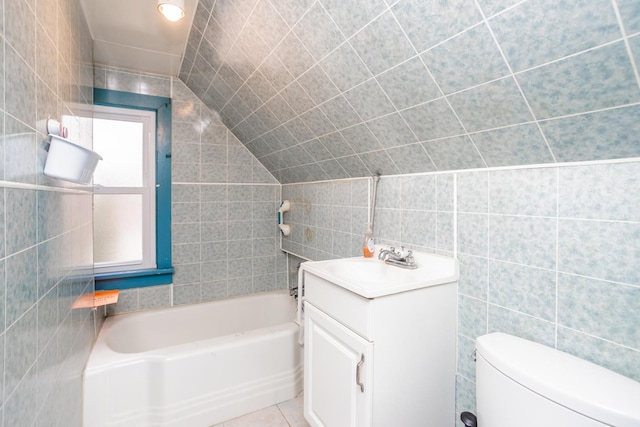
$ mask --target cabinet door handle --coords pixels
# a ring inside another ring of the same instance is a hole
[[[361,381],[360,374],[361,368],[364,362],[365,358],[364,357],[364,353],[363,355],[362,353],[361,358],[356,367],[356,383],[360,388],[361,392],[364,392],[364,385]]]

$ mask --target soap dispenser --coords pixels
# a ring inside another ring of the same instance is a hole
[[[369,226],[366,233],[365,233],[363,245],[363,256],[366,258],[372,258],[375,253],[374,238],[372,229]]]

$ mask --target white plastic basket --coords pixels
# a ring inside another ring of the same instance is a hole
[[[54,135],[50,135],[51,141],[43,173],[47,176],[82,184],[86,184],[90,182],[98,162],[103,159],[96,152],[87,149],[59,136]]]

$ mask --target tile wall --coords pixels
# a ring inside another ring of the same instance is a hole
[[[199,3],[179,76],[211,108],[219,113],[231,130],[282,183],[369,176],[379,171],[384,175],[591,160],[617,159],[640,156],[639,131],[640,85],[640,5],[634,0],[559,1],[555,0],[377,0],[355,1],[324,0],[204,0]]]
[[[369,198],[373,188],[371,178],[362,178],[311,183],[285,184],[283,188],[283,197],[292,203],[291,212],[285,214],[285,222],[292,225],[292,234],[282,240],[282,248],[288,252],[307,259],[316,260],[361,256],[364,238],[368,223]],[[379,181],[374,226],[376,242],[404,245],[430,252],[452,254],[453,250],[453,174],[436,175],[409,175],[394,177],[384,177]]]
[[[291,225],[292,235],[282,239],[282,248],[288,252],[309,259],[316,260],[338,258],[361,255],[363,237],[368,221],[368,205],[370,186],[370,179],[356,179],[310,184],[291,184],[283,187],[283,199],[291,202],[291,210],[283,215],[285,223]]]
[[[206,301],[220,298],[287,288],[286,257],[278,248],[280,244],[274,215],[280,202],[280,185],[272,176],[220,121],[218,115],[210,111],[179,79],[95,65],[95,87],[172,98],[172,219],[173,263],[176,270],[173,284],[122,291],[118,304],[108,307],[111,314]]]
[[[91,148],[91,135],[74,116],[82,105],[92,103],[93,90],[91,37],[77,0],[12,0],[0,5],[0,318],[0,425],[8,427],[43,425],[66,427],[82,427],[82,372],[95,336],[94,314],[88,309],[72,309],[73,302],[80,294],[93,291],[92,192],[88,188],[45,177],[42,173],[47,153],[47,142],[40,122],[49,116],[60,119],[77,141]]]
[[[451,255],[456,247],[460,263],[458,318],[457,411],[475,410],[475,366],[471,358],[475,338],[486,333],[500,331],[532,340],[576,355],[640,381],[640,313],[640,276],[637,265],[640,254],[640,217],[636,208],[640,202],[640,162],[460,172],[452,173],[383,177],[380,182],[374,229],[378,242]],[[334,216],[333,204],[342,212],[357,211],[364,206],[362,181],[283,185],[283,198],[294,201],[290,219],[293,225],[292,237],[283,240],[283,247],[288,247],[311,259],[333,258],[361,254],[361,226],[352,229],[352,242],[341,237],[347,227],[340,216]],[[328,243],[305,239],[305,230],[314,228],[327,235]],[[352,226],[360,221],[359,217],[351,215]]]

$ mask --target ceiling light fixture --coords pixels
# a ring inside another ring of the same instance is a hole
[[[157,7],[158,11],[163,15],[170,21],[174,22],[180,20],[185,16],[184,5],[184,0],[158,0]]]

